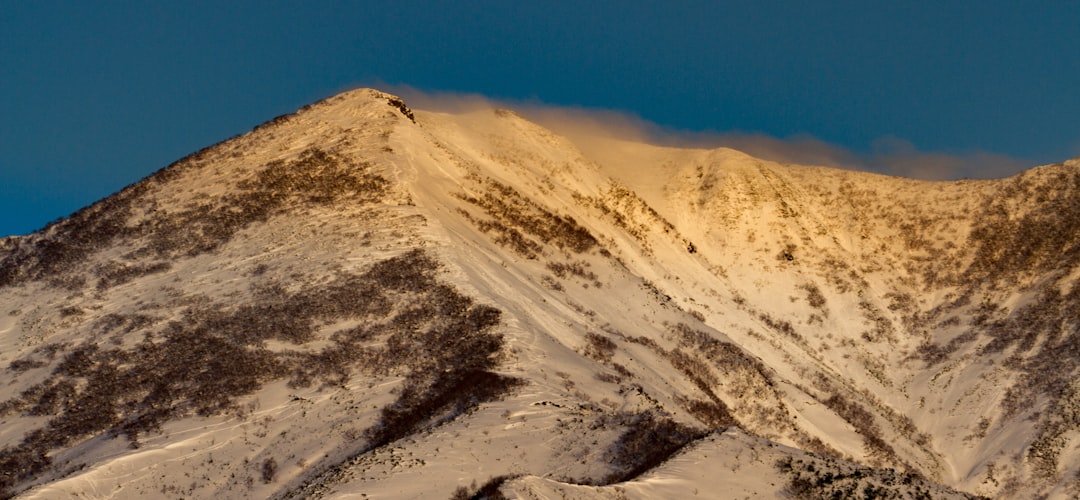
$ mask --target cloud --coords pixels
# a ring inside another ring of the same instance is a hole
[[[402,97],[412,108],[442,112],[457,113],[494,108],[507,108],[569,139],[588,153],[591,138],[619,139],[663,146],[711,149],[721,147],[731,148],[762,159],[784,163],[834,167],[928,180],[982,179],[1007,177],[1034,166],[1034,162],[986,151],[973,151],[958,153],[922,151],[909,141],[891,136],[878,138],[870,144],[869,152],[859,152],[803,134],[780,138],[758,133],[695,131],[678,130],[655,124],[629,112],[547,104],[534,100],[493,99],[477,94],[423,91],[409,86],[396,85],[387,90]]]
[[[909,141],[894,137],[883,137],[874,141],[871,146],[872,152],[865,156],[864,163],[872,169],[899,176],[934,180],[968,178],[999,178],[1015,174],[1034,165],[1030,162],[1004,155],[983,151],[975,151],[962,154],[953,154],[920,151]]]

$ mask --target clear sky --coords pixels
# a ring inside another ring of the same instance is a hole
[[[308,103],[359,86],[410,85],[423,90],[476,93],[500,99],[620,111],[674,130],[748,133],[796,141],[810,138],[870,159],[874,150],[896,145],[942,155],[996,154],[1033,166],[1080,155],[1080,0],[901,1],[897,2],[783,0],[682,2],[503,1],[259,2],[140,2],[3,2],[0,21],[0,234],[25,234],[132,183],[176,159]]]

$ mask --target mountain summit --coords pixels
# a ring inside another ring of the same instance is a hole
[[[993,181],[926,182],[827,168],[775,164],[731,150],[686,150],[609,140],[603,158],[588,158],[572,142],[503,109],[451,113],[412,110],[398,97],[362,88],[327,99],[182,159],[130,187],[28,236],[0,241],[0,495],[31,498],[160,496],[457,498],[488,497],[658,498],[786,496],[912,498],[1074,496],[1080,490],[1080,164],[1076,160]]]

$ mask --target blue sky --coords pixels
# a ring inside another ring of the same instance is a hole
[[[1080,154],[1080,1],[882,2],[850,1],[660,2],[421,2],[397,0],[390,2],[5,2],[0,26],[0,234],[25,234],[115,191],[190,152],[248,130],[259,123],[335,93],[360,86],[410,85],[421,90],[478,94],[516,102],[619,111],[677,132],[737,133],[785,144],[814,143],[850,153],[874,170],[883,150],[917,151],[930,157],[1007,158],[1012,167],[1056,162]],[[1001,167],[979,170],[968,161],[962,175],[1001,176]]]

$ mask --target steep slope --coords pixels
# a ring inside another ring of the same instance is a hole
[[[509,496],[683,497],[729,487],[753,496],[850,494],[959,496],[939,484],[985,495],[1076,494],[1079,463],[1073,392],[1077,242],[1076,163],[1046,167],[1003,181],[931,183],[819,168],[772,164],[729,150],[682,150],[611,141],[603,157],[587,158],[570,142],[504,109],[451,114],[411,110],[397,97],[364,89],[336,96],[186,158],[119,193],[33,235],[0,242],[0,361],[10,382],[0,388],[0,489],[32,497],[148,495],[444,497],[498,489]]]
[[[730,151],[679,151],[613,142],[607,149],[608,171],[648,201],[708,261],[719,286],[698,285],[685,289],[665,283],[665,289],[683,305],[705,311],[706,323],[721,328],[732,308],[712,298],[727,293],[782,337],[762,337],[732,321],[729,333],[742,346],[767,358],[784,357],[771,365],[859,429],[865,442],[864,460],[897,459],[938,480],[982,493],[1010,496],[1033,491],[1071,497],[1077,492],[1072,393],[1076,372],[1074,287],[1077,237],[1075,226],[1077,161],[1035,169],[1014,178],[998,181],[930,183],[818,168],[770,164]]]

